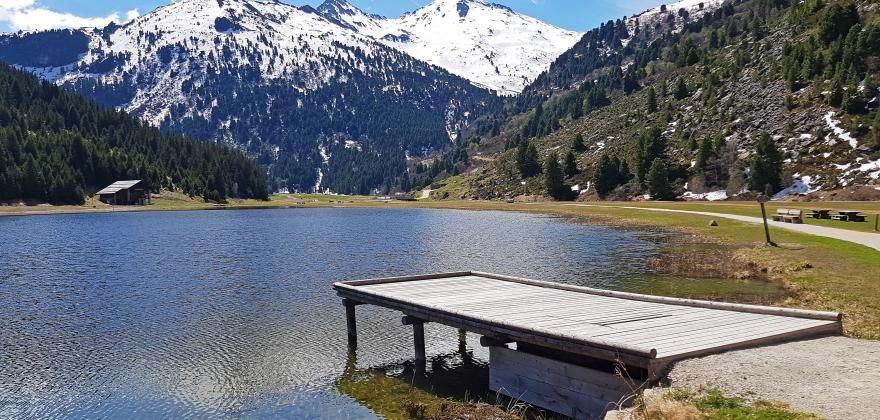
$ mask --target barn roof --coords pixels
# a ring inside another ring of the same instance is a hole
[[[126,180],[124,181],[117,181],[108,186],[101,190],[96,193],[98,195],[103,195],[114,194],[119,191],[128,189],[136,185],[142,181],[140,180]]]

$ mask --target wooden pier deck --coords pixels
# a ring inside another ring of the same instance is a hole
[[[619,292],[474,272],[461,272],[429,275],[341,282],[334,284],[337,293],[351,303],[368,303],[399,310],[414,319],[444,324],[507,342],[522,342],[606,360],[617,360],[633,366],[657,368],[671,361],[733,349],[839,332],[842,324],[838,313],[670,298]]]

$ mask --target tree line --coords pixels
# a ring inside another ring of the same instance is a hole
[[[268,190],[265,178],[257,163],[240,152],[223,146],[195,141],[181,136],[166,134],[135,119],[125,113],[101,106],[48,82],[41,82],[31,75],[0,63],[0,200],[29,199],[59,204],[82,204],[86,194],[121,179],[142,179],[155,193],[161,189],[179,190],[191,196],[219,202],[229,197],[268,199]]]

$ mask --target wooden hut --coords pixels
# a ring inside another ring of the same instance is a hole
[[[150,199],[149,190],[145,184],[140,180],[127,180],[123,181],[117,181],[97,192],[96,194],[102,202],[113,205],[144,205],[149,203]]]

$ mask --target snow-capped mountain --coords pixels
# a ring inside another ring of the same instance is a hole
[[[507,95],[518,93],[539,74],[546,69],[555,58],[575,44],[583,34],[562,29],[533,18],[515,12],[508,7],[479,0],[437,0],[411,13],[392,19],[367,14],[343,0],[326,0],[317,10],[326,17],[361,34],[370,36],[387,45],[405,52],[419,59],[443,68],[476,84]]]
[[[246,150],[270,168],[275,188],[304,189],[329,187],[338,192],[367,192],[371,188],[387,184],[405,169],[405,158],[447,146],[471,115],[479,115],[500,104],[497,96],[463,79],[376,41],[370,36],[347,28],[309,7],[299,8],[273,0],[179,0],[121,26],[111,24],[103,28],[0,35],[0,59],[72,89],[102,103],[128,111],[146,121],[167,130],[207,140],[221,141]],[[358,148],[344,147],[354,141]]]

